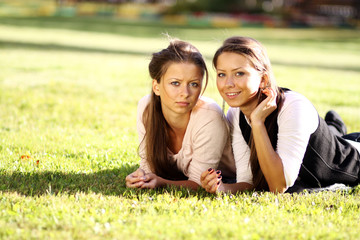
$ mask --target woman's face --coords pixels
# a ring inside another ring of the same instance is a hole
[[[165,73],[160,80],[160,84],[155,80],[153,80],[153,90],[156,95],[160,96],[162,109],[164,115],[173,114],[190,114],[191,110],[196,104],[202,89],[202,82],[203,76],[202,71],[199,67],[192,63],[171,63]]]
[[[234,107],[251,107],[255,108],[257,104],[257,93],[258,93],[262,78],[262,74],[254,68],[252,64],[245,56],[235,53],[225,52],[220,54],[217,60],[216,68],[217,76],[217,88],[223,99],[227,102],[229,106]]]

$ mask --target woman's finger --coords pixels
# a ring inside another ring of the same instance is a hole
[[[155,188],[155,186],[153,182],[154,181],[149,181],[151,182],[143,182],[145,183],[141,185],[141,188],[144,189],[151,189]]]
[[[210,179],[212,180],[208,182],[208,189],[211,189],[215,184],[216,186],[217,181],[218,182],[217,178],[212,178],[214,179]]]
[[[216,184],[218,180],[219,179],[217,174],[215,173],[211,173],[213,174],[209,175],[207,179],[206,178],[207,183],[205,187],[204,187],[206,191],[211,192],[212,192],[211,190],[214,185],[216,185]]]
[[[201,181],[202,184],[205,189],[208,185],[210,180],[211,182],[212,178],[211,175],[208,174],[203,180],[204,181]]]
[[[128,183],[133,184],[137,182],[141,181],[141,179],[137,177],[131,176],[129,178],[129,175],[126,179],[126,182],[130,182]]]
[[[209,175],[211,175],[214,171],[214,169],[210,168],[209,169],[203,172],[200,177],[200,181],[202,185],[202,187],[206,186],[210,178],[209,179]]]
[[[142,181],[138,181],[134,183],[126,182],[126,186],[130,188],[139,188],[145,183]]]
[[[217,190],[222,182],[221,183],[221,179],[219,179],[212,187],[210,191],[212,192],[210,193],[216,193]]]
[[[204,180],[207,176],[209,174],[213,173],[214,171],[214,169],[212,168],[210,168],[208,169],[201,174],[200,179],[200,180]]]
[[[137,177],[141,177],[145,175],[144,169],[143,171],[141,168],[138,168],[133,174],[133,176]]]

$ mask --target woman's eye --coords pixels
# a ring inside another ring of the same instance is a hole
[[[223,73],[218,73],[218,77],[224,77],[226,75]]]
[[[175,86],[179,86],[181,84],[177,81],[174,81],[170,83]]]
[[[234,75],[238,76],[242,76],[246,73],[242,72],[238,72]]]
[[[199,83],[194,82],[190,83],[190,86],[193,87],[198,87],[200,85],[198,84]]]

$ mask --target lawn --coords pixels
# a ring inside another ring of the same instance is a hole
[[[151,53],[167,46],[168,41],[164,33],[192,42],[205,55],[210,71],[210,83],[204,95],[214,98],[221,106],[223,102],[216,89],[214,71],[211,65],[212,55],[226,37],[234,35],[245,35],[259,39],[267,47],[279,85],[288,87],[303,94],[309,98],[322,116],[330,109],[336,110],[343,118],[350,131],[360,131],[360,30],[342,29],[278,29],[246,28],[223,29],[175,27],[148,23],[139,23],[108,19],[86,18],[0,18],[0,227],[0,239],[359,239],[360,205],[360,186],[346,192],[329,192],[279,195],[268,193],[250,192],[233,195],[211,195],[201,190],[197,192],[173,188],[140,191],[125,188],[124,177],[138,167],[139,159],[137,152],[138,142],[135,123],[137,101],[144,95],[149,93],[151,80],[148,75],[147,68]]]

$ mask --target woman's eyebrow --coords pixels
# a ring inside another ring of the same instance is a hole
[[[230,70],[232,71],[239,70],[239,69],[243,69],[243,67],[238,67]],[[217,71],[225,71],[225,70],[217,68]]]

